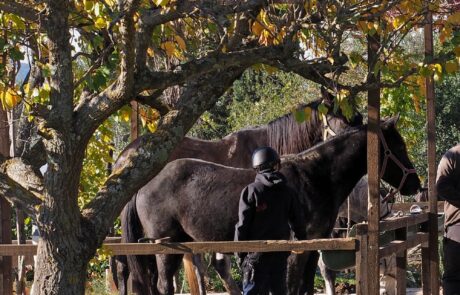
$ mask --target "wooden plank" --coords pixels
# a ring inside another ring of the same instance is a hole
[[[380,144],[378,135],[380,131],[380,89],[376,88],[368,91],[368,121],[367,144],[367,165],[369,189],[368,200],[368,228],[367,269],[367,275],[368,295],[375,295],[379,294],[379,236],[380,203],[379,194],[380,176],[379,178],[380,166],[379,160],[380,150]],[[380,36],[377,34],[367,36],[368,44],[368,81],[372,83],[378,83],[380,79],[380,73],[375,74],[374,67],[378,59],[378,50],[380,46]]]
[[[428,280],[423,286],[430,285],[426,287],[426,291],[424,287],[424,294],[439,295],[439,266],[438,243],[437,210],[437,196],[435,187],[436,175],[436,169],[435,112],[435,88],[433,74],[425,78],[426,80],[427,116],[427,134],[428,142],[427,147],[428,169],[428,194],[430,205],[430,219],[428,224],[429,232],[429,267],[424,270],[430,272],[425,275]],[[432,13],[428,7],[426,17],[426,23],[424,29],[425,51],[425,60],[429,62],[433,60],[434,55],[433,36],[433,20]]]
[[[427,212],[429,211],[430,205],[431,202],[408,202],[404,203],[395,203],[391,205],[391,210],[394,211],[402,211],[406,213],[408,213],[411,206],[416,205],[420,206],[421,209]],[[444,210],[444,201],[437,201],[437,211],[439,212],[443,212]]]
[[[413,248],[414,247],[427,241],[428,241],[428,234],[426,233],[416,233],[416,234],[409,237],[408,237],[406,241],[402,240],[396,240],[392,241],[384,246],[380,247],[379,256],[381,258],[389,256],[395,253],[398,253],[407,249]]]
[[[407,273],[406,275],[407,263],[407,248],[402,251],[396,253],[396,267],[395,272],[396,284],[395,289],[396,295],[406,295],[406,279]],[[407,228],[400,228],[395,231],[395,236],[396,240],[400,240],[407,241]]]
[[[246,252],[263,252],[286,251],[337,250],[356,250],[357,246],[357,241],[353,238],[341,238],[337,239],[324,239],[297,241],[271,240],[263,241],[245,241],[239,242],[231,241],[209,242],[164,243],[159,244],[141,243],[107,243],[102,246],[112,252],[112,255],[128,255],[173,254],[196,253],[218,252],[223,253]],[[37,246],[27,244],[25,245],[0,245],[0,255],[10,256],[27,255],[35,255]]]
[[[406,227],[423,223],[424,222],[428,221],[429,217],[429,213],[419,213],[421,214],[417,214],[399,217],[397,218],[384,220],[380,222],[380,229],[382,232],[387,231],[394,230],[399,228]]]

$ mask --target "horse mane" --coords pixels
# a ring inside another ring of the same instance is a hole
[[[295,120],[293,113],[287,114],[268,123],[267,129],[268,141],[268,145],[275,149],[280,155],[291,154],[296,154],[307,149],[317,143],[317,139],[322,137],[322,131],[323,129],[320,114],[317,108],[322,101],[318,100],[308,104],[301,104],[296,110],[302,110],[307,107],[311,107],[311,119],[300,123]]]
[[[321,149],[324,149],[324,145],[325,146],[337,145],[337,143],[350,136],[363,130],[363,129],[367,129],[367,124],[363,124],[365,125],[361,125],[350,127],[349,129],[345,130],[336,136],[331,137],[324,141],[322,141],[302,151],[297,153],[285,154],[280,157],[282,163],[287,163],[295,161],[299,158],[307,158],[309,154],[313,153]]]

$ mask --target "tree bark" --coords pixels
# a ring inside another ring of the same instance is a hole
[[[37,295],[52,295],[56,294],[81,295],[85,293],[85,286],[88,255],[82,253],[82,249],[87,249],[81,242],[74,238],[64,236],[57,240],[46,240],[42,239],[39,241],[37,254],[37,263],[38,269],[36,269],[32,294]]]

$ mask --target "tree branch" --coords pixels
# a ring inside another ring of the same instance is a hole
[[[221,70],[228,68],[241,66],[246,67],[258,63],[270,63],[274,60],[278,60],[289,54],[283,50],[285,48],[278,46],[268,46],[266,47],[254,48],[228,53],[214,53],[202,58],[191,61],[177,66],[171,71],[166,72],[158,71],[151,71],[147,70],[136,75],[136,83],[135,88],[137,92],[150,89],[164,89],[173,85],[179,85],[189,79],[212,71]]]
[[[165,115],[170,111],[172,110],[170,106],[162,100],[162,90],[156,90],[150,95],[139,95],[134,99],[138,102],[142,104],[147,105],[155,109],[159,112],[161,116]]]
[[[3,162],[0,166],[0,172],[5,174],[27,190],[34,194],[40,199],[42,198],[43,190],[44,190],[43,183],[43,179],[41,175],[36,173],[37,172],[33,166],[23,162],[20,158],[14,158],[6,160],[2,157],[0,160]]]
[[[47,16],[48,24],[46,28],[48,36],[49,62],[51,67],[50,86],[51,87],[50,96],[51,109],[47,127],[55,128],[64,132],[69,132],[72,123],[73,101],[73,93],[74,89],[70,37],[68,19],[69,13],[66,1],[50,0],[47,6]]]
[[[18,158],[6,160],[2,157],[0,161],[4,162],[0,166],[0,195],[2,195],[15,206],[24,211],[30,216],[35,219],[35,214],[37,213],[35,206],[40,205],[42,202],[43,185],[42,178],[35,173],[32,166],[25,164]]]
[[[14,14],[23,18],[31,22],[41,22],[42,24],[46,24],[46,20],[40,17],[41,12],[17,2],[16,1],[0,0],[0,11],[3,11],[9,13]]]
[[[256,63],[267,63],[284,57],[290,53],[277,46],[271,46],[245,50],[236,52],[217,54],[212,55],[177,66],[173,71],[153,71],[145,70],[142,72],[137,72],[134,77],[135,85],[132,93],[125,92],[119,79],[100,94],[86,101],[83,101],[75,110],[78,129],[77,132],[83,137],[95,130],[107,117],[120,108],[139,93],[145,90],[160,89],[165,89],[171,86],[184,84],[184,82],[204,74],[217,71],[224,71],[231,67],[237,67],[244,69]]]

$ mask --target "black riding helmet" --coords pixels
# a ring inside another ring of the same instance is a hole
[[[261,147],[256,149],[253,153],[252,158],[252,164],[253,168],[258,170],[259,171],[273,170],[273,169],[280,161],[279,155],[278,154],[273,148],[269,147]]]

